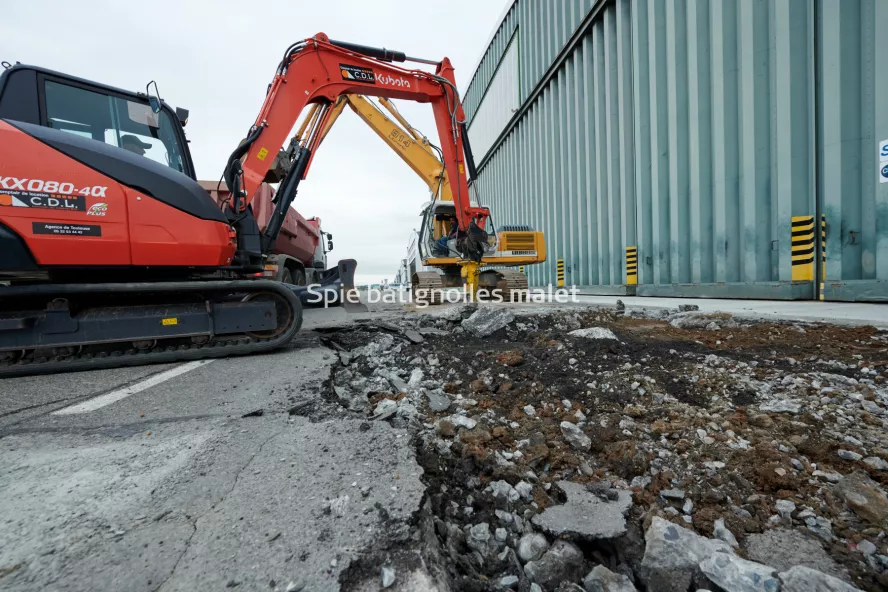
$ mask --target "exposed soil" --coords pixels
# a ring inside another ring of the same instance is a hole
[[[585,311],[581,313],[520,316],[507,327],[484,339],[432,315],[405,315],[405,326],[444,328],[446,335],[426,335],[424,343],[412,344],[387,328],[369,326],[325,335],[331,346],[351,353],[384,334],[395,335],[395,346],[377,355],[360,355],[334,370],[367,380],[394,369],[405,381],[415,367],[424,371],[422,387],[442,390],[453,403],[447,411],[433,412],[423,403],[416,419],[395,416],[391,421],[413,429],[435,531],[454,590],[494,590],[505,573],[523,574],[514,551],[496,559],[481,558],[467,546],[464,528],[486,522],[493,528],[506,527],[505,513],[528,520],[547,507],[565,501],[555,482],[563,480],[585,483],[604,481],[632,490],[635,502],[629,516],[630,535],[606,544],[581,544],[588,565],[600,564],[631,576],[641,591],[635,572],[644,552],[643,532],[655,514],[712,538],[714,522],[721,517],[743,547],[746,536],[777,527],[814,531],[806,519],[815,516],[829,520],[832,532],[817,539],[857,586],[865,590],[888,590],[888,567],[862,555],[856,546],[866,539],[886,556],[885,523],[874,524],[851,511],[823,474],[863,472],[885,487],[888,475],[862,459],[888,459],[886,367],[888,363],[888,333],[869,327],[848,328],[823,324],[734,321],[724,316],[713,317],[717,330],[681,330],[662,320],[625,316],[608,311]],[[487,486],[502,479],[513,486],[523,481],[533,486],[531,499],[510,500],[495,496]],[[577,423],[592,442],[590,451],[578,450],[566,442],[560,423]],[[568,331],[588,327],[611,328],[619,341],[573,337]],[[368,393],[368,414],[383,399],[401,400],[407,395],[391,388]],[[791,500],[798,508],[789,519],[777,516],[776,500]],[[661,497],[663,489],[682,489],[693,507]],[[453,425],[452,416],[461,410],[478,424],[471,428]],[[520,532],[512,523],[504,549],[514,547]],[[861,454],[861,460],[842,460],[838,450]],[[773,402],[794,401],[798,408],[775,409]],[[522,576],[521,591],[529,586]]]

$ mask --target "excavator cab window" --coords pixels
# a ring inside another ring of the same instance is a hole
[[[46,126],[86,137],[131,151],[181,172],[186,173],[185,153],[179,143],[175,123],[165,109],[157,112],[148,104],[47,79],[44,84],[46,117]]]

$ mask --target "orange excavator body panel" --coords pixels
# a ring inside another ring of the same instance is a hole
[[[3,164],[0,180],[0,221],[25,240],[36,262],[42,266],[76,266],[217,267],[230,263],[235,247],[226,224],[194,217],[135,189],[125,186],[28,135],[5,122],[0,121],[0,160]]]

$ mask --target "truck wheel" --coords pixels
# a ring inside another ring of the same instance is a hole
[[[295,285],[304,286],[306,285],[305,271],[301,269],[296,269],[293,275],[293,282]]]
[[[293,284],[293,278],[290,269],[285,268],[281,276],[281,282],[287,284]]]

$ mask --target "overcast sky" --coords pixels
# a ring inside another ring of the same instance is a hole
[[[5,2],[0,23],[0,60],[38,65],[131,90],[143,91],[150,80],[157,80],[161,97],[171,105],[190,109],[190,119],[186,130],[199,179],[219,179],[225,160],[255,119],[282,53],[291,42],[323,32],[335,39],[399,50],[413,56],[434,59],[448,56],[454,65],[459,88],[462,94],[497,20],[510,0],[389,0],[287,1],[253,2],[222,0],[197,2],[96,0]],[[335,236],[332,259],[353,258],[358,261],[358,281],[364,283],[393,278],[412,229],[419,226],[419,209],[428,197],[426,185],[347,108],[323,144],[294,203],[304,217],[320,216],[324,228]],[[397,104],[410,122],[438,143],[430,106],[402,101]]]

